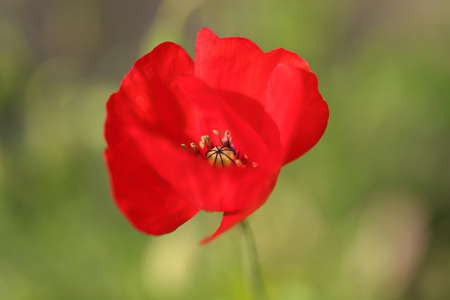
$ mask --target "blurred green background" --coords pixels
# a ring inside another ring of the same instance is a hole
[[[221,36],[246,36],[266,51],[280,47],[294,51],[307,59],[319,79],[319,88],[330,109],[329,126],[323,138],[313,150],[283,169],[276,188],[268,202],[250,218],[258,246],[267,286],[273,299],[324,300],[332,299],[385,300],[409,299],[450,300],[450,51],[450,2],[446,0],[364,0],[324,1],[260,0],[239,1],[200,0],[130,1],[108,0],[1,0],[0,5],[0,299],[70,299],[250,299],[241,254],[241,233],[238,226],[205,247],[198,246],[198,241],[214,231],[220,222],[220,215],[202,213],[170,235],[154,238],[135,231],[120,214],[113,203],[102,155],[105,145],[102,134],[106,99],[115,91],[135,60],[161,42],[168,40],[179,43],[193,55],[195,34],[200,27],[208,26]]]

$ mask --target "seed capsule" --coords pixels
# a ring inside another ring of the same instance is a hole
[[[222,146],[222,147],[215,146],[214,148],[206,152],[206,160],[211,164],[215,166],[222,167],[226,167],[235,164],[234,159],[235,155],[234,151],[227,147]]]

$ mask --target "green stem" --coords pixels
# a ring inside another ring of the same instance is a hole
[[[254,298],[257,300],[268,300],[268,299],[262,277],[261,269],[258,258],[256,246],[253,234],[250,226],[247,220],[240,222],[243,233],[245,246],[245,252],[247,252],[248,260],[248,271],[250,279],[253,289]]]

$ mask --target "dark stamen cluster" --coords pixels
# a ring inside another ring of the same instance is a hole
[[[221,167],[225,167],[233,165],[241,167],[246,166],[256,167],[258,165],[249,161],[246,155],[241,155],[240,151],[236,152],[232,139],[228,130],[225,133],[222,138],[217,130],[213,130],[213,133],[219,137],[221,146],[216,145],[211,141],[210,137],[206,135],[201,137],[201,141],[197,144],[193,143],[190,144],[191,148],[188,148],[185,144],[181,144],[182,149],[202,158],[206,161],[214,166]]]

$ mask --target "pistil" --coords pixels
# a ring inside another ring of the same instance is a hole
[[[240,148],[236,154],[236,149],[229,131],[227,130],[221,138],[219,131],[213,129],[213,133],[218,136],[221,144],[216,144],[212,142],[210,136],[206,135],[202,136],[198,144],[190,143],[191,149],[184,144],[181,144],[181,149],[195,155],[200,157],[213,166],[219,168],[232,166],[241,167],[251,167],[256,168],[258,165],[248,159],[247,155],[241,155]]]

